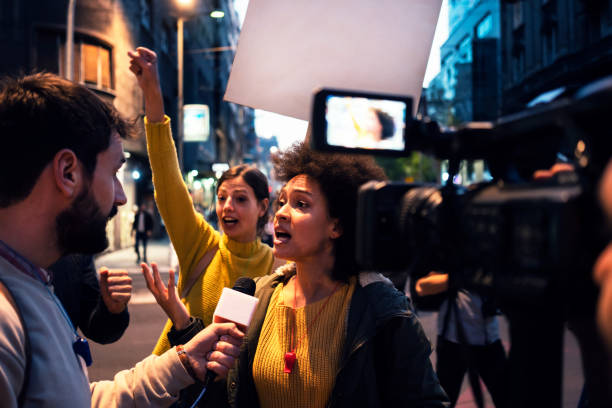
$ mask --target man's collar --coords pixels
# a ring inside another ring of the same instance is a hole
[[[0,241],[0,256],[4,258],[16,268],[25,274],[47,285],[51,283],[52,277],[50,272],[34,265],[20,254],[13,249],[1,240]]]

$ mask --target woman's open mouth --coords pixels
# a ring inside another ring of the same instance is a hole
[[[224,226],[233,226],[237,224],[238,222],[239,221],[235,218],[231,217],[223,217],[222,220]]]
[[[287,243],[291,238],[291,235],[285,231],[284,230],[276,229],[274,232],[274,243],[275,245]]]

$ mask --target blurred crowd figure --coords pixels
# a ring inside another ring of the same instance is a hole
[[[132,235],[135,236],[135,241],[134,248],[137,255],[137,264],[142,261],[147,262],[147,247],[148,239],[151,237],[153,229],[153,217],[147,209],[146,204],[142,203],[135,214],[134,221],[132,227]],[[142,258],[140,251],[140,246],[142,246]]]
[[[432,272],[416,281],[415,289],[418,296],[428,296],[446,293],[447,297],[440,306],[438,317],[438,335],[436,347],[436,371],[442,386],[448,394],[452,408],[457,402],[464,377],[467,372],[477,406],[484,407],[483,399],[478,378],[482,379],[490,393],[496,407],[507,407],[507,363],[505,350],[501,342],[495,308],[487,298],[463,289],[449,288],[449,275],[445,273]]]

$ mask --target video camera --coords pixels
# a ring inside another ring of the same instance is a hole
[[[612,76],[564,93],[554,100],[493,122],[469,123],[460,128],[443,130],[432,120],[412,118],[412,98],[401,96],[327,89],[316,92],[314,99],[311,143],[316,150],[402,157],[416,150],[449,162],[448,179],[444,185],[412,184],[389,182],[370,182],[361,187],[357,203],[356,246],[357,262],[363,270],[392,271],[409,270],[413,277],[435,270],[448,272],[454,286],[471,288],[493,295],[502,303],[537,299],[544,294],[570,288],[592,290],[590,272],[595,258],[606,242],[603,217],[596,198],[597,182],[612,152],[607,114],[612,103]],[[465,187],[452,183],[462,161],[484,159],[492,176],[491,181]],[[550,168],[561,157],[575,169],[559,173],[547,179],[533,179],[535,170]]]

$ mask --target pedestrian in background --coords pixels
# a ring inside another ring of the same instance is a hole
[[[146,263],[147,261],[147,246],[148,238],[151,237],[153,228],[153,217],[147,210],[146,205],[142,203],[135,215],[132,227],[132,235],[135,235],[135,251],[137,255],[137,264],[141,263],[141,259]],[[140,251],[140,243],[142,246],[143,257],[141,258]]]
[[[495,308],[491,306],[488,299],[464,289],[453,289],[441,305],[438,315],[438,335],[436,347],[436,371],[441,384],[449,397],[453,408],[457,402],[465,374],[481,377],[490,393],[496,408],[507,407],[507,362],[506,353],[501,342]],[[432,272],[416,282],[415,289],[417,296],[429,296],[449,292],[449,275],[445,273]],[[474,395],[480,395],[479,381],[471,381]]]
[[[111,270],[101,267],[99,280],[96,271],[92,255],[80,254],[63,256],[48,269],[52,274],[52,282],[55,294],[60,300],[74,327],[80,329],[84,336],[100,344],[107,344],[117,341],[123,334],[129,325],[129,314],[127,306],[131,296],[132,286],[132,281],[125,270]]]

